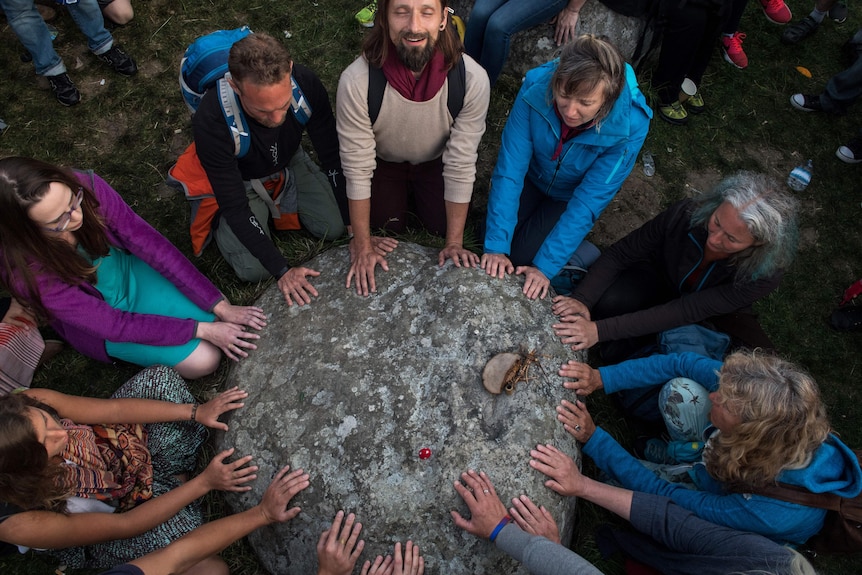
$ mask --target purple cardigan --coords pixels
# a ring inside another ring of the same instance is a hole
[[[195,320],[120,311],[108,305],[93,285],[85,283],[75,286],[64,282],[51,272],[45,272],[34,266],[36,285],[40,299],[49,313],[50,325],[67,341],[84,355],[105,362],[111,362],[105,347],[105,340],[165,346],[181,345],[193,339],[197,324]],[[77,177],[86,186],[91,188],[100,204],[98,211],[105,220],[108,241],[112,246],[126,250],[148,264],[172,283],[195,304],[203,310],[210,311],[224,296],[175,246],[139,216],[123,201],[122,197],[101,178],[91,172],[78,172]]]

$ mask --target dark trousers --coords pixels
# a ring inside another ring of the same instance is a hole
[[[518,220],[513,235],[510,258],[513,266],[531,266],[536,254],[551,231],[567,208],[567,202],[551,198],[542,192],[527,179],[521,194],[518,215]],[[573,251],[578,246],[571,246]]]
[[[442,158],[415,165],[405,162],[395,163],[377,159],[377,166],[372,179],[371,208],[370,223],[372,228],[385,230],[397,233],[403,232],[408,225],[411,214],[415,215],[421,223],[430,233],[440,236],[446,236],[446,215],[444,197],[443,167]]]
[[[658,91],[659,98],[662,105],[668,105],[677,100],[682,82],[686,76],[699,86],[714,49],[724,16],[720,6],[705,4],[689,0],[680,8],[677,1],[672,0],[665,13],[666,18],[658,64],[653,75],[652,84]]]

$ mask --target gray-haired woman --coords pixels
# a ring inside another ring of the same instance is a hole
[[[615,345],[602,345],[602,355],[608,361],[622,361],[648,341],[646,337],[675,327],[707,321],[717,330],[729,334],[736,342],[747,346],[772,348],[772,344],[757,322],[750,306],[777,288],[785,270],[794,259],[798,237],[796,200],[777,182],[761,174],[741,172],[722,181],[709,193],[699,198],[680,201],[606,250],[570,297],[556,297],[552,310],[561,318],[553,328],[562,341],[578,351],[599,343],[614,341]]]

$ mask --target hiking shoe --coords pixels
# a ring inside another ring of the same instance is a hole
[[[699,114],[705,111],[705,103],[700,91],[691,96],[687,99],[685,103],[685,107],[688,112],[695,114]]]
[[[821,106],[819,95],[809,95],[798,93],[790,97],[790,102],[795,109],[806,112],[823,111],[822,104]]]
[[[742,47],[742,41],[746,38],[746,34],[737,31],[731,36],[722,36],[721,39],[722,50],[724,58],[727,62],[740,69],[746,68],[748,64],[748,59]]]
[[[781,41],[786,44],[796,44],[807,38],[815,33],[820,24],[809,15],[804,18],[804,19],[789,26],[784,30],[781,37]]]
[[[836,2],[828,11],[828,17],[832,19],[836,23],[840,24],[846,21],[848,14],[848,9],[846,5],[839,2]]]
[[[57,100],[64,106],[72,106],[80,102],[80,94],[74,83],[66,73],[56,75],[46,77]]]
[[[126,53],[122,48],[115,44],[106,52],[96,56],[110,66],[113,70],[122,75],[127,76],[133,76],[137,71],[137,65],[133,58]]]
[[[765,17],[771,22],[777,24],[786,24],[792,20],[792,13],[784,1],[785,0],[760,0]]]
[[[853,164],[862,162],[862,137],[856,137],[849,142],[848,144],[840,146],[836,151],[836,156],[842,161],[846,163]]]
[[[679,101],[676,101],[671,104],[659,107],[659,116],[664,120],[675,125],[685,125],[688,121],[688,115],[685,108],[681,105]]]
[[[377,2],[375,0],[355,14],[355,18],[361,26],[369,28],[373,27],[377,8]]]

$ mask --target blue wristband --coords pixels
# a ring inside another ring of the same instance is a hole
[[[489,537],[490,542],[494,542],[499,533],[512,519],[508,514],[500,521],[500,522],[495,528]]]

